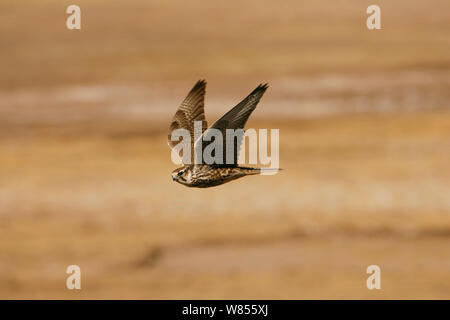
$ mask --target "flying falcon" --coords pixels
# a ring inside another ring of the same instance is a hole
[[[192,155],[188,164],[183,159],[183,166],[172,171],[172,179],[177,182],[186,186],[202,188],[217,186],[248,175],[253,175],[261,173],[261,168],[240,167],[237,163],[241,141],[234,141],[233,157],[234,159],[233,163],[221,164],[194,164]],[[203,137],[208,130],[204,112],[204,100],[206,84],[205,80],[199,80],[188,94],[179,107],[174,116],[170,125],[168,137],[168,143],[171,148],[174,148],[178,142],[171,139],[172,132],[176,129],[186,129],[190,133],[191,139],[191,155],[194,154],[194,147],[197,143],[194,140],[194,121],[200,121],[202,125],[201,129]],[[224,140],[222,146],[226,146],[226,129],[243,129],[250,115],[256,107],[262,96],[268,87],[268,84],[261,84],[244,99],[213,124],[209,129],[218,129],[222,134]],[[206,146],[202,145],[201,150]],[[225,155],[225,149],[222,155]]]

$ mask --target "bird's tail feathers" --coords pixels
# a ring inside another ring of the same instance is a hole
[[[242,170],[248,175],[260,174],[265,175],[271,175],[275,174],[279,171],[285,169],[277,168],[258,168],[244,167],[240,167],[241,171]]]

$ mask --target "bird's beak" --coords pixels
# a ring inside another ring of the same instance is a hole
[[[172,176],[172,180],[175,181],[177,180],[176,176]]]

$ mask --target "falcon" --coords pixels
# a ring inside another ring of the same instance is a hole
[[[194,150],[198,143],[204,144],[203,139],[194,140],[194,121],[202,124],[201,127],[201,139],[209,129],[216,129],[222,133],[223,139],[223,148],[225,148],[226,129],[243,129],[249,117],[255,108],[268,87],[268,84],[261,84],[255,89],[244,99],[219,119],[208,129],[204,111],[204,102],[206,83],[204,80],[199,80],[194,86],[180,105],[173,118],[169,128],[168,143],[172,149],[177,145],[177,141],[172,141],[172,132],[177,129],[186,129],[190,135],[191,146],[190,144],[191,155],[194,154]],[[183,166],[172,171],[172,180],[188,187],[206,188],[220,185],[237,179],[246,176],[259,174],[264,169],[238,166],[237,162],[241,141],[234,139],[233,159],[233,163],[219,164],[195,164],[192,156],[187,161],[183,160]],[[200,149],[205,147],[203,144]]]

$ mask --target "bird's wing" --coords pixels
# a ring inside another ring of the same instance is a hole
[[[221,131],[223,138],[223,162],[226,163],[226,129],[243,129],[250,115],[256,107],[258,103],[268,87],[268,84],[260,84],[257,88],[252,91],[247,97],[229,111],[212,125],[211,128],[217,129]],[[239,139],[234,139],[233,157],[234,159],[232,165],[237,165],[237,161],[239,156],[239,152],[243,138],[243,136]]]
[[[176,129],[185,129],[189,131],[191,138],[191,164],[193,163],[194,151],[194,121],[202,121],[202,133],[207,129],[207,123],[205,119],[204,108],[204,99],[206,86],[206,82],[203,80],[199,80],[194,86],[183,101],[176,112],[169,127],[168,140],[168,145],[172,148],[180,142],[178,141],[172,141],[171,138],[172,132]],[[182,151],[180,151],[179,158],[183,157]]]

